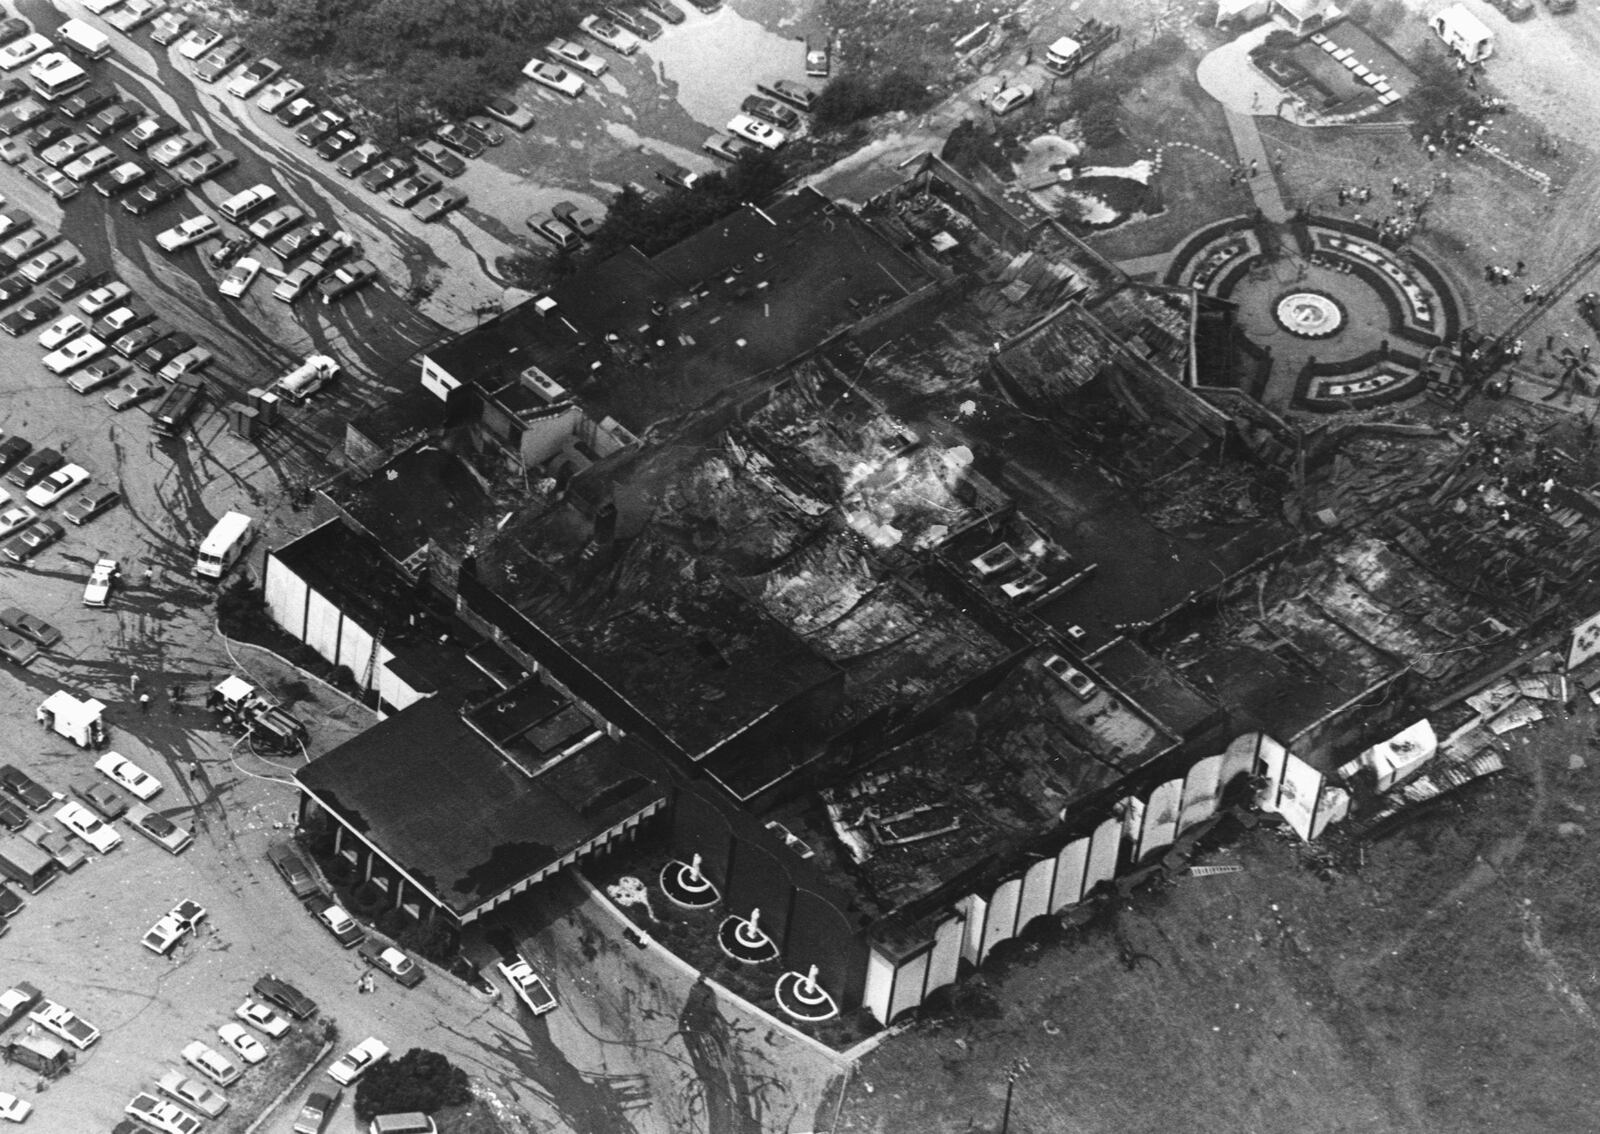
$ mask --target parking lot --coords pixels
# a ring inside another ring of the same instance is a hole
[[[535,1129],[651,1131],[721,1128],[727,1113],[754,1113],[766,1129],[807,1129],[834,1064],[750,1019],[721,1020],[686,975],[635,949],[573,889],[511,908],[498,936],[540,963],[562,1007],[537,1021],[506,994],[492,1002],[436,970],[415,990],[379,978],[371,996],[355,991],[364,966],[303,911],[262,855],[293,823],[294,794],[284,767],[240,749],[199,706],[205,689],[236,671],[276,688],[299,676],[261,655],[234,656],[212,629],[213,584],[192,577],[195,543],[230,508],[254,515],[261,547],[281,543],[304,522],[285,499],[325,474],[346,422],[415,379],[407,360],[503,294],[495,260],[514,251],[548,250],[526,223],[565,200],[593,213],[625,182],[649,183],[665,163],[706,171],[717,163],[699,148],[758,83],[803,75],[802,46],[727,9],[708,15],[686,8],[687,19],[631,58],[608,54],[609,71],[575,101],[528,84],[513,93],[537,118],[443,181],[466,192],[466,205],[427,223],[335,170],[250,98],[193,79],[194,63],[150,41],[148,27],[111,35],[113,55],[86,65],[95,84],[236,156],[233,167],[137,215],[84,182],[69,199],[22,132],[0,170],[0,209],[24,211],[14,231],[45,237],[0,278],[22,270],[37,255],[60,257],[29,267],[29,289],[0,306],[2,388],[0,442],[16,436],[86,471],[88,482],[35,511],[53,521],[78,498],[113,489],[121,499],[19,564],[0,557],[5,602],[53,625],[64,635],[24,668],[7,663],[0,677],[0,724],[16,738],[6,757],[57,796],[33,819],[52,826],[75,781],[95,782],[94,755],[39,727],[34,709],[58,689],[104,701],[111,747],[162,781],[151,808],[194,830],[194,844],[174,857],[118,820],[121,844],[102,856],[74,840],[90,861],[33,896],[9,924],[0,990],[25,980],[101,1031],[67,1076],[48,1085],[18,1065],[0,1065],[0,1087],[34,1103],[36,1129],[110,1131],[130,1099],[173,1068],[200,1079],[179,1053],[196,1039],[228,1055],[218,1031],[267,971],[288,977],[338,1023],[337,1049],[264,1129],[287,1132],[307,1090],[331,1088],[326,1063],[370,1034],[398,1053],[417,1045],[444,1052]],[[378,268],[377,282],[324,304],[314,292],[291,304],[272,296],[287,263],[258,241],[233,250],[263,265],[236,299],[218,290],[230,262],[210,263],[210,253],[243,228],[224,219],[217,237],[165,252],[155,237],[257,183],[272,186],[278,199],[240,220],[245,224],[292,204]],[[167,382],[154,378],[155,397],[116,411],[105,398],[142,369],[108,345],[148,317],[209,353],[203,402],[168,438],[151,428]],[[315,352],[337,359],[342,376],[254,441],[235,435],[221,411]],[[92,324],[127,305],[133,321],[105,330],[106,349],[50,372],[40,335],[63,315]],[[371,720],[329,691],[295,708],[312,723],[310,754],[328,750]],[[162,957],[139,943],[159,918],[185,899],[206,909],[197,929]],[[109,273],[128,293],[85,310],[86,286],[12,319],[65,275]],[[281,1060],[277,1041],[256,1033],[270,1055],[226,1092],[240,1104],[217,1127],[245,1118]],[[69,16],[108,26],[75,1],[52,6],[32,0],[15,9],[47,33]],[[102,558],[116,559],[121,572],[104,608],[84,605],[84,583]],[[754,1038],[712,1050],[683,1041],[683,1022]],[[127,127],[89,140],[124,162],[149,160],[122,139]],[[90,367],[111,359],[127,367],[115,380],[80,393]],[[328,1130],[356,1131],[347,1095]],[[25,501],[25,488],[6,481],[10,508]],[[170,705],[173,685],[187,691],[180,713]],[[476,958],[492,969],[493,952],[479,942]]]

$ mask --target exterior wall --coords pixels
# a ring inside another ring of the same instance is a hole
[[[421,365],[421,385],[443,401],[448,401],[451,392],[460,387],[460,381],[435,363],[431,357],[424,356]]]

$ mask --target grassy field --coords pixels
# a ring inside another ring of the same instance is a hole
[[[1369,844],[1338,847],[1339,870],[1319,876],[1294,835],[1258,828],[1207,859],[1244,866],[1240,874],[1177,881],[1107,905],[1087,926],[1054,931],[1060,940],[1027,942],[965,984],[953,1008],[885,1044],[861,1063],[839,1130],[936,1133],[999,1129],[1008,1069],[1022,1058],[1009,1130],[1034,1134],[1166,1134],[1174,1130],[1315,1134],[1549,1134],[1600,1129],[1600,1031],[1586,1001],[1600,992],[1600,932],[1593,914],[1600,878],[1589,834],[1557,826],[1600,810],[1597,772],[1571,756],[1594,751],[1595,715],[1587,711],[1515,734],[1507,774]]]

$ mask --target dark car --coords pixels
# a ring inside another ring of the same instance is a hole
[[[272,974],[268,974],[257,980],[252,989],[257,996],[282,1009],[297,1020],[306,1020],[317,1013],[317,1005],[292,985]],[[0,768],[0,778],[3,778],[4,768]]]
[[[388,946],[370,937],[360,943],[357,950],[362,959],[388,976],[405,988],[414,988],[424,980],[425,972],[405,951],[393,946]]]
[[[121,335],[151,322],[155,317],[155,313],[149,305],[139,300],[132,301],[111,311],[95,321],[91,328],[93,334],[104,342],[108,342]]]
[[[440,126],[434,130],[434,138],[466,157],[473,159],[481,157],[485,149],[485,143],[462,125],[453,123]]]
[[[318,110],[317,104],[309,98],[299,97],[287,101],[273,113],[273,117],[280,123],[286,126],[293,125],[301,121]]]
[[[0,610],[0,624],[34,642],[42,648],[49,648],[60,642],[63,636],[60,630],[34,615],[13,606]]]
[[[83,119],[104,109],[117,101],[119,96],[115,89],[106,87],[90,87],[63,102],[61,106],[61,112],[64,117],[74,120]]]
[[[348,235],[341,233],[336,233],[327,240],[317,246],[307,257],[305,263],[321,271],[327,271],[354,254],[354,247]]]
[[[329,235],[326,226],[319,222],[282,236],[270,245],[270,250],[282,261],[286,263],[309,252],[324,241]]]
[[[381,162],[361,176],[360,183],[368,191],[377,192],[387,188],[404,177],[409,176],[416,171],[414,163],[400,157],[391,157]]]
[[[79,494],[62,512],[62,517],[75,526],[80,526],[117,504],[120,500],[120,493],[117,489],[103,488]]]
[[[293,1134],[320,1134],[330,1114],[337,1103],[338,1096],[322,1092],[312,1092],[306,1099],[293,1125]]]
[[[55,449],[49,447],[33,451],[13,468],[8,475],[10,482],[19,488],[28,488],[66,463],[64,456]]]
[[[16,17],[10,17],[0,21],[0,47],[29,34],[32,30],[31,24],[26,20]]]
[[[318,281],[317,288],[322,297],[324,303],[330,303],[372,283],[378,276],[377,268],[368,260],[358,260],[352,263],[342,265]]]
[[[26,456],[32,449],[32,443],[19,436],[13,435],[0,440],[0,471],[7,469]]]
[[[224,41],[214,48],[197,63],[195,69],[195,76],[205,82],[214,82],[229,70],[236,66],[246,53],[245,45],[241,41],[229,39]]]
[[[143,163],[135,161],[128,161],[119,165],[93,182],[92,186],[98,194],[108,198],[119,197],[148,180],[155,172],[153,168]]]
[[[368,142],[358,146],[341,156],[335,164],[335,171],[345,178],[353,179],[365,170],[386,158],[389,154],[375,143]]]
[[[636,10],[625,9],[615,6],[606,6],[602,11],[612,21],[643,40],[652,41],[660,37],[664,30],[658,21]]]
[[[193,337],[183,332],[175,332],[148,348],[134,360],[137,365],[148,373],[155,373],[175,357],[191,349],[197,344]]]
[[[302,898],[318,889],[317,883],[305,861],[292,844],[285,841],[277,841],[270,844],[267,850],[267,858],[284,880],[296,898]]]
[[[758,95],[752,95],[745,98],[741,104],[741,110],[745,113],[785,130],[793,130],[801,126],[801,118],[793,108],[782,104],[774,99]]]
[[[206,254],[206,259],[210,266],[220,270],[229,266],[253,246],[254,240],[248,234],[240,233],[223,240]]]
[[[21,563],[29,561],[39,552],[65,535],[65,529],[54,521],[41,519],[0,546],[0,553],[14,562]]]
[[[162,139],[181,130],[181,124],[164,115],[157,114],[144,117],[123,135],[123,141],[132,149],[142,152]]]
[[[178,196],[183,190],[182,184],[166,174],[157,174],[143,184],[133,193],[122,199],[121,204],[124,210],[133,215],[145,215]]]
[[[346,125],[349,117],[333,109],[323,109],[296,129],[294,137],[304,146],[314,147],[330,134]]]
[[[29,293],[33,285],[24,276],[14,274],[0,279],[0,305],[7,305],[20,299]]]
[[[51,792],[13,765],[8,763],[0,766],[0,785],[30,809],[36,812],[41,811],[50,805],[54,798]]]
[[[677,25],[684,23],[687,16],[670,0],[642,0],[642,7],[654,15],[672,24]]]
[[[130,359],[151,347],[172,331],[158,320],[131,330],[117,337],[111,344],[112,349],[123,358]]]
[[[200,184],[238,165],[238,156],[232,151],[222,147],[187,159],[174,169],[174,176],[186,185],[192,186]]]
[[[429,174],[419,172],[405,178],[394,185],[387,194],[387,199],[391,204],[401,207],[408,207],[416,201],[436,191],[442,184],[441,180]]]
[[[56,316],[59,312],[59,306],[53,301],[42,297],[30,301],[0,320],[0,329],[12,337],[16,337]]]
[[[0,133],[8,137],[13,136],[49,117],[49,109],[34,101],[26,101],[18,104],[0,115]]]
[[[658,168],[654,174],[656,179],[669,186],[675,188],[687,190],[693,189],[700,179],[700,175],[681,166],[673,165]]]
[[[27,815],[17,804],[4,797],[0,797],[0,827],[13,832],[19,830],[29,822]],[[20,909],[22,903],[8,887],[0,885],[0,913],[7,917],[13,916],[16,909]]]
[[[14,78],[0,81],[0,106],[8,105],[25,97],[32,93],[30,87],[21,79]]]
[[[85,778],[74,782],[72,786],[73,791],[106,820],[114,820],[125,814],[128,808],[127,801],[112,784],[103,780],[90,780]]]
[[[335,130],[322,139],[315,149],[317,157],[324,161],[332,161],[356,147],[360,141],[360,136],[348,128],[341,128]]]
[[[49,123],[34,128],[26,138],[26,145],[33,153],[38,154],[67,137],[73,132],[71,127],[63,123]]]
[[[143,107],[136,103],[124,102],[111,105],[94,115],[84,126],[88,132],[98,137],[104,137],[130,126],[144,116]]]
[[[36,645],[13,631],[0,628],[0,654],[15,665],[26,666],[30,664],[38,657],[39,651]]]
[[[85,266],[79,266],[68,270],[54,278],[43,290],[43,295],[57,301],[63,301],[80,292],[100,287],[112,281],[114,277],[110,271],[94,271]]]

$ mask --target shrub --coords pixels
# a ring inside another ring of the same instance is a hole
[[[364,1124],[378,1114],[417,1111],[430,1113],[444,1106],[465,1104],[471,1097],[467,1074],[440,1053],[414,1047],[397,1059],[384,1059],[368,1070],[358,1083],[354,1105],[355,1116]]]
[[[355,876],[355,867],[347,859],[340,855],[334,855],[322,864],[324,873],[331,885],[343,887],[353,881]]]
[[[354,888],[350,896],[353,912],[364,914],[371,914],[381,906],[386,896],[383,891],[370,881],[366,881]]]
[[[845,73],[830,81],[818,97],[813,113],[813,122],[819,132],[840,129],[863,119],[898,110],[918,110],[928,105],[930,98],[926,82],[905,70],[892,70],[876,80],[860,72]]]
[[[395,937],[401,947],[440,964],[447,963],[456,946],[456,935],[442,919],[436,918],[409,926]]]
[[[230,638],[253,638],[272,633],[274,627],[266,611],[263,597],[246,578],[239,578],[219,592],[216,602],[216,614],[221,631]]]
[[[413,919],[401,909],[391,908],[379,915],[376,921],[376,927],[383,934],[393,939],[398,939],[413,923]]]
[[[1096,102],[1087,108],[1082,117],[1082,124],[1084,139],[1091,147],[1103,148],[1113,145],[1122,138],[1122,130],[1119,118],[1119,109],[1117,104],[1109,100]]]

